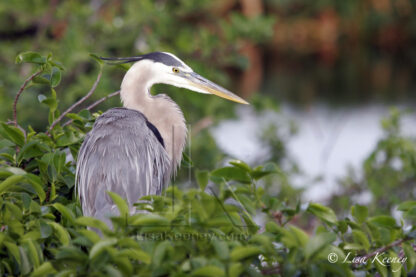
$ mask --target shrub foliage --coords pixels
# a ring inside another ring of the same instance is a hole
[[[91,114],[88,110],[65,114],[71,124],[62,124],[54,89],[60,82],[62,66],[50,56],[44,57],[36,53],[22,53],[16,61],[32,63],[36,68],[36,76],[31,76],[26,85],[48,85],[50,94],[39,97],[39,101],[49,107],[49,128],[44,132],[36,132],[30,128],[23,130],[16,122],[0,123],[0,275],[61,276],[189,276],[325,276],[354,276],[358,271],[372,275],[377,272],[382,276],[400,276],[412,271],[416,263],[414,247],[416,235],[416,201],[405,201],[391,209],[395,216],[384,210],[381,214],[364,206],[356,205],[337,214],[329,207],[315,203],[305,203],[292,199],[280,199],[263,184],[266,179],[276,175],[285,180],[285,174],[273,163],[252,168],[242,161],[233,161],[227,166],[210,171],[195,170],[195,186],[184,190],[172,185],[160,196],[145,196],[137,206],[146,212],[130,215],[125,201],[115,193],[108,193],[119,209],[120,215],[112,217],[113,229],[96,219],[83,216],[74,192],[74,179],[75,163],[79,147],[98,114]],[[399,150],[406,162],[406,177],[416,171],[414,141],[406,141],[406,148],[388,148],[389,154]],[[371,157],[366,164],[366,172],[381,166]],[[379,174],[367,179],[371,190]]]

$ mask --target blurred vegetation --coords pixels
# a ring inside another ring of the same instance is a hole
[[[65,94],[58,92],[61,104],[66,107],[85,94],[96,76],[97,68],[87,58],[88,53],[97,53],[104,56],[128,56],[154,51],[171,51],[191,65],[195,70],[208,77],[247,96],[260,90],[280,99],[291,99],[305,104],[318,98],[338,103],[363,101],[363,99],[392,100],[414,98],[416,63],[416,5],[414,0],[398,0],[306,1],[258,0],[194,1],[186,0],[164,1],[125,1],[115,0],[69,1],[47,0],[15,1],[0,2],[0,60],[3,65],[0,69],[0,93],[2,104],[7,106],[30,67],[15,67],[14,57],[22,51],[50,51],[67,67],[63,82]],[[175,99],[184,109],[189,123],[194,123],[204,115],[212,115],[214,110],[219,117],[228,115],[228,104],[213,97],[196,97],[176,89],[163,87],[156,90],[175,94]],[[37,129],[45,124],[46,110],[40,110],[34,104],[38,90],[34,89],[23,97],[21,104],[26,109],[20,120],[25,126],[29,123]],[[124,71],[110,68],[104,71],[104,77],[95,96],[97,98],[118,88]],[[113,99],[100,107],[104,109],[118,104],[118,99]],[[1,109],[0,118],[10,118],[10,110]]]
[[[112,217],[112,228],[97,219],[84,217],[74,191],[75,162],[82,141],[98,114],[92,114],[87,110],[66,115],[74,121],[67,125],[59,123],[60,113],[54,88],[60,84],[62,66],[51,56],[42,56],[32,51],[17,56],[16,62],[34,64],[37,74],[31,75],[28,80],[34,86],[49,87],[50,93],[39,99],[49,110],[48,132],[36,132],[31,127],[24,129],[15,122],[8,124],[0,121],[0,276],[7,276],[203,276],[353,276],[357,274],[388,276],[404,276],[416,267],[415,241],[416,237],[416,202],[403,193],[396,199],[387,193],[396,193],[403,182],[413,181],[416,164],[416,143],[401,136],[399,131],[400,113],[396,111],[383,124],[387,134],[364,164],[367,185],[374,195],[373,202],[379,209],[351,204],[351,208],[340,210],[338,216],[331,208],[315,203],[302,203],[299,194],[290,187],[289,174],[273,162],[252,168],[241,160],[230,161],[228,165],[209,171],[196,169],[189,158],[185,158],[185,164],[195,170],[195,178],[187,189],[170,186],[163,195],[142,197],[146,202],[137,203],[137,208],[148,212],[130,215],[128,204],[118,194],[108,193],[119,210],[119,216]],[[373,186],[387,180],[391,186],[382,192]],[[277,139],[278,150],[283,154],[282,141]],[[399,158],[401,169],[390,162]],[[351,262],[355,256],[362,262]]]
[[[199,73],[250,99],[259,107],[285,99],[306,105],[318,99],[344,105],[349,102],[361,102],[373,99],[386,100],[414,99],[416,63],[416,31],[415,0],[317,1],[245,0],[207,1],[176,0],[172,1],[127,1],[113,0],[69,1],[47,0],[13,1],[0,2],[0,72],[0,104],[4,107],[9,107],[22,79],[30,73],[31,69],[28,65],[16,66],[14,56],[24,51],[37,51],[46,56],[50,51],[65,66],[61,87],[56,88],[60,106],[65,109],[88,92],[98,73],[98,68],[88,56],[90,52],[103,56],[130,56],[153,51],[169,51],[181,58]],[[192,152],[195,157],[204,156],[208,158],[197,160],[206,168],[212,168],[221,161],[224,155],[211,145],[216,145],[203,123],[214,124],[223,118],[233,116],[232,104],[215,97],[200,95],[164,85],[158,85],[152,91],[168,93],[182,108],[188,123],[197,127]],[[37,99],[44,87],[30,87],[19,102],[20,109],[19,120],[22,126],[30,125],[36,130],[42,130],[47,120],[47,109],[39,107]],[[124,72],[120,67],[106,67],[97,90],[84,106],[118,89]],[[104,110],[120,105],[119,98],[115,97],[106,101],[96,109]],[[0,111],[0,119],[11,119],[11,110],[3,107]],[[261,97],[254,97],[260,90],[264,92]]]
[[[155,51],[168,51],[174,53],[185,61],[198,72],[225,85],[230,85],[230,78],[225,72],[227,68],[241,68],[247,65],[247,61],[237,52],[241,38],[260,42],[271,37],[273,20],[267,17],[255,19],[257,23],[254,27],[249,20],[236,13],[228,19],[218,19],[211,11],[211,1],[93,1],[89,2],[67,1],[10,1],[0,3],[1,37],[2,35],[1,54],[2,66],[0,74],[2,81],[0,93],[6,107],[18,89],[21,77],[27,74],[30,68],[24,67],[16,68],[13,57],[24,51],[51,51],[58,60],[65,64],[65,75],[61,83],[65,90],[65,94],[56,89],[62,106],[66,107],[87,93],[97,73],[97,67],[88,58],[88,53],[96,53],[102,56],[130,56]],[[213,97],[195,97],[188,93],[167,87],[154,89],[175,94],[175,100],[184,108],[188,122],[193,123],[205,115],[217,114],[219,118],[230,113],[229,105]],[[45,124],[46,110],[41,111],[34,103],[39,90],[34,89],[24,96],[21,105],[26,108],[21,120],[25,126],[30,118],[30,123],[36,130]],[[104,75],[96,94],[95,99],[118,89],[125,71],[115,68],[109,68],[104,71]],[[103,108],[118,105],[118,100],[113,98],[112,102],[106,103]],[[3,109],[0,118],[10,117],[10,111]]]

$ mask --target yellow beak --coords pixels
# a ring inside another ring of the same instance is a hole
[[[194,72],[190,73],[186,73],[183,77],[187,79],[190,83],[190,85],[196,89],[198,91],[205,93],[213,94],[218,96],[238,103],[245,104],[249,104],[249,103],[240,97],[231,92],[224,88],[214,83]]]

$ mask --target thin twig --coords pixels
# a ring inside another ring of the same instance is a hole
[[[377,255],[378,254],[383,253],[391,248],[392,248],[401,244],[411,239],[410,237],[407,237],[400,239],[393,242],[385,246],[379,248],[374,251],[367,254],[356,260],[358,261],[363,260],[367,260],[372,257]]]
[[[110,98],[112,97],[120,94],[120,91],[116,91],[100,99],[93,103],[85,109],[89,111],[94,108],[98,105]],[[72,123],[74,121],[71,119],[63,124],[62,127],[64,127]]]
[[[100,99],[93,103],[89,106],[85,109],[87,110],[90,110],[94,108],[98,105],[107,100],[107,99],[120,94],[120,91],[115,91],[117,92],[114,92]]]
[[[26,79],[18,91],[13,104],[13,119],[15,127],[17,127],[18,123],[17,122],[17,104],[20,97],[20,96],[30,81],[31,81],[37,76],[42,73],[42,70],[39,70]]]
[[[406,237],[392,242],[393,243],[388,244],[385,246],[379,248],[374,251],[367,254],[362,257],[363,261],[375,256],[380,253],[383,253],[392,248],[401,244],[406,241],[410,240],[410,237]]]
[[[58,117],[51,125],[46,134],[49,135],[50,133],[57,124],[69,113],[75,108],[81,104],[91,96],[96,89],[100,80],[102,75],[102,71],[100,71],[95,82],[94,83],[90,91],[83,97],[71,106]]]

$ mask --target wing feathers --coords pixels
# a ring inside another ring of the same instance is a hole
[[[83,209],[84,215],[104,219],[109,214],[114,214],[114,205],[105,191],[115,192],[127,200],[131,210],[133,204],[144,195],[159,194],[170,177],[171,162],[163,146],[147,124],[147,120],[144,115],[137,111],[123,108],[115,108],[104,113],[97,119],[92,130],[87,135],[81,147],[78,158],[76,178],[78,192]]]

